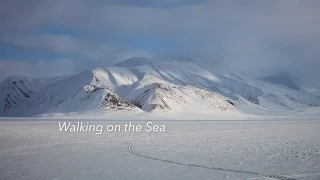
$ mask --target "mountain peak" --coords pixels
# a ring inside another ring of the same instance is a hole
[[[167,56],[160,57],[160,59],[163,59],[165,61],[180,62],[186,62],[184,63],[191,62],[195,62],[197,61],[189,57],[183,56],[165,55]]]
[[[128,59],[127,59],[116,64],[116,66],[125,67],[135,66],[148,65],[152,65],[152,63],[148,58],[144,57],[133,57]]]
[[[298,78],[294,76],[287,72],[278,72],[278,73],[262,78],[261,79],[267,82],[269,82],[275,84],[283,85],[290,88],[295,90],[299,90],[300,88],[299,86],[295,84],[295,81],[299,79]]]

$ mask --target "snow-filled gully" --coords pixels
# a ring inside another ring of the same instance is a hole
[[[212,170],[230,172],[235,173],[239,173],[253,175],[266,177],[270,178],[274,178],[280,180],[297,180],[297,179],[289,177],[287,177],[279,175],[270,175],[257,172],[240,170],[230,169],[218,167],[214,167],[197,164],[189,163],[185,163],[172,160],[163,159],[155,157],[144,155],[135,151],[134,148],[134,146],[130,143],[126,141],[124,142],[127,146],[128,152],[133,155],[139,157],[152,160],[158,161],[166,163],[174,164],[183,166],[199,168],[207,169]]]

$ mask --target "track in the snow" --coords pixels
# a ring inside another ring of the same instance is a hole
[[[170,160],[163,159],[155,157],[144,155],[134,151],[134,146],[128,142],[124,142],[127,146],[129,154],[130,153],[133,155],[143,158],[152,160],[164,162],[183,166],[200,168],[213,170],[229,172],[246,174],[260,176],[272,178],[275,178],[279,180],[296,180],[296,179],[288,177],[277,175],[268,175],[256,172],[250,171],[237,170],[224,168],[214,167],[207,166],[198,164],[186,163]]]

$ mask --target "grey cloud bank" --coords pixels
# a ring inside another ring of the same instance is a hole
[[[62,60],[54,60],[63,66],[57,74],[66,74],[80,71],[88,67],[113,64],[122,59],[134,56],[156,56],[164,53],[187,56],[198,59],[223,61],[238,70],[257,76],[263,76],[278,71],[287,71],[317,84],[320,74],[318,70],[320,66],[320,24],[319,1],[291,1],[287,0],[281,1],[254,1],[250,0],[236,1],[190,1],[169,0],[161,1],[155,0],[149,1],[145,0],[131,1],[126,0],[116,1],[112,0],[106,1],[96,0],[92,1],[74,0],[41,1],[37,0],[23,1],[16,0],[12,1],[4,0],[0,9],[0,43],[1,47],[9,46],[15,49],[17,54],[22,51],[30,53],[47,52],[58,54],[63,59],[63,55],[74,55],[82,57],[85,61],[79,61],[75,58],[68,58],[69,64],[64,65]],[[1,79],[24,67],[25,74],[37,74],[36,71],[47,71],[42,69],[34,70],[34,62],[24,61],[22,56],[16,57],[12,54],[12,57],[0,57],[0,63],[6,65],[6,70],[1,73]],[[154,47],[152,51],[133,46],[129,37],[140,38],[148,47],[148,37],[161,37],[167,40],[161,51]],[[107,40],[111,39],[119,39],[119,44]],[[58,33],[53,29],[68,29]],[[85,32],[84,36],[76,32]],[[174,49],[165,47],[174,45]],[[44,31],[42,27],[49,27]],[[9,70],[13,67],[17,70]],[[46,61],[47,64],[54,63]]]

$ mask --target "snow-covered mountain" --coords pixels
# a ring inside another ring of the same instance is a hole
[[[130,93],[127,98],[134,104],[138,107],[145,111],[159,111],[164,112],[171,111],[175,112],[192,111],[200,112],[221,111],[227,111],[234,110],[234,107],[222,96],[213,92],[203,90],[193,87],[187,87],[189,86],[181,87],[172,85],[157,83],[153,83]]]
[[[292,89],[299,90],[300,88],[300,86],[296,83],[301,81],[300,79],[285,72],[278,72],[278,73],[262,78],[261,79],[267,82],[268,82],[281,85],[288,87]]]
[[[138,57],[123,61],[114,66],[89,70],[73,76],[62,78],[40,78],[36,79],[26,78],[8,78],[0,83],[0,96],[5,98],[1,99],[1,116],[31,116],[46,113],[94,112],[124,111],[145,112],[191,112],[200,113],[223,112],[251,112],[268,110],[275,111],[288,111],[320,106],[319,89],[312,86],[307,86],[300,81],[289,79],[287,75],[279,74],[261,79],[250,77],[243,74],[234,72],[230,68],[219,63],[190,61],[157,61]]]
[[[140,109],[126,101],[111,91],[106,85],[107,83],[105,74],[99,74],[98,68],[95,70],[83,72],[74,76],[68,77],[44,87],[38,91],[33,96],[29,98],[18,108],[10,108],[5,114],[9,116],[15,116],[18,110],[20,116],[29,116],[47,113],[61,113],[93,111],[126,110],[135,110],[139,111]]]
[[[19,76],[12,76],[0,82],[0,114],[4,114],[6,112],[10,109],[19,107],[23,106],[25,101],[30,98],[34,95],[41,89],[46,86],[51,84],[64,78],[65,77],[53,77],[35,78],[31,78]]]

